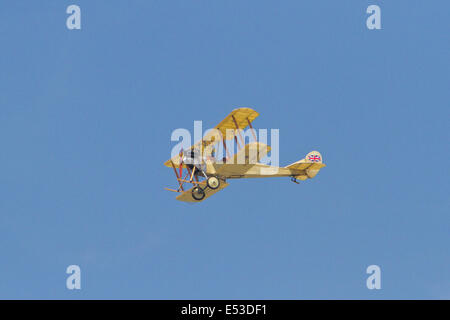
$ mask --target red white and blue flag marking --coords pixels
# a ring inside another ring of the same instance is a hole
[[[319,162],[321,159],[321,157],[317,155],[310,155],[309,157],[308,155],[308,160],[314,162]]]

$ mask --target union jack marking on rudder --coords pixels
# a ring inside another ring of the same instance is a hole
[[[314,155],[310,155],[308,158],[309,161],[315,162],[319,162],[321,160],[320,156]]]

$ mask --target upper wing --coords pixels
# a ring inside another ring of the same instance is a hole
[[[176,197],[177,200],[187,202],[200,202],[208,198],[214,194],[228,186],[229,184],[222,180],[220,182],[220,186],[216,189],[210,189],[210,188],[206,186],[205,182],[201,182],[200,185],[204,190],[205,192],[205,197],[201,200],[195,200],[192,196],[192,190],[194,187],[186,191],[185,191]]]
[[[228,140],[233,139],[234,136],[226,136],[226,129],[245,129],[255,118],[259,116],[259,113],[254,110],[250,108],[239,108],[234,110],[223,120],[214,128],[218,129],[221,132],[223,137]]]
[[[203,153],[204,148],[213,145],[217,143],[222,139],[229,140],[234,138],[234,135],[227,135],[227,129],[244,129],[260,114],[254,110],[250,108],[239,108],[234,110],[223,120],[215,127],[216,131],[212,130],[205,135],[202,140],[197,142],[188,149],[190,150],[195,149],[199,150]],[[176,155],[164,163],[165,166],[170,167],[173,165],[178,167],[180,163],[180,156]],[[217,137],[217,129],[218,130],[223,137]],[[185,168],[185,164],[181,165]]]

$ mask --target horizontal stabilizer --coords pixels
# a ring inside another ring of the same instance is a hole
[[[304,180],[308,178],[312,178],[318,173],[320,169],[326,166],[323,162],[322,164],[323,159],[321,155],[318,151],[313,151],[308,153],[305,158],[285,167],[290,170],[293,175],[300,180]]]
[[[309,169],[314,170],[318,170],[326,166],[325,164],[321,163],[309,163],[301,162],[297,162],[285,167],[289,169],[300,170],[304,170]]]

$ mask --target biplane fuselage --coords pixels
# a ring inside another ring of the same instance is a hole
[[[249,125],[256,140],[251,123],[258,115],[257,111],[249,108],[234,109],[216,128],[215,133],[205,137],[185,151],[163,163],[169,167],[173,167],[179,186],[177,190],[165,188],[168,190],[180,193],[175,199],[187,202],[199,202],[228,186],[227,179],[277,177],[291,177],[292,181],[304,180],[313,178],[326,165],[322,163],[322,155],[316,151],[309,152],[305,158],[285,167],[279,167],[267,165],[259,162],[270,152],[270,146],[259,142],[254,142],[244,145],[240,131]],[[223,143],[224,149],[227,153],[227,157],[219,161],[213,157],[207,150],[217,143]],[[230,155],[227,147],[226,140],[234,139],[239,148],[236,154]],[[185,190],[184,184],[193,184],[192,188]],[[242,147],[240,147],[237,137],[239,133]],[[232,136],[228,135],[230,131],[234,132]]]
[[[232,164],[214,164],[216,174],[220,177],[222,177],[225,179],[250,178],[279,177],[283,177],[298,176],[303,172],[296,171],[281,167],[276,167],[257,163],[252,165]],[[214,174],[214,172],[208,173],[206,174]]]

